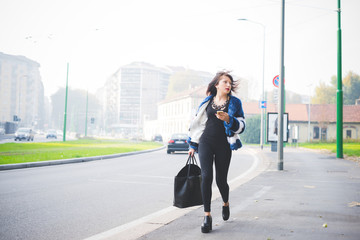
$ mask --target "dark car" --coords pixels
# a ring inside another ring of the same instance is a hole
[[[16,131],[15,136],[15,141],[17,140],[21,141],[22,140],[33,141],[34,139],[34,131],[30,128],[20,128]]]
[[[189,144],[187,143],[188,135],[186,134],[180,133],[176,133],[178,134],[173,134],[168,142],[167,147],[167,153],[169,154],[176,151],[188,151],[189,149]]]
[[[46,138],[48,139],[49,138],[53,138],[57,139],[57,134],[56,130],[51,130],[53,129],[49,130],[48,130],[46,134]]]
[[[162,136],[159,134],[157,134],[153,136],[152,140],[158,142],[162,142],[163,140]]]

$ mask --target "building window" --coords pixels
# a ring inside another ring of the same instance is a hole
[[[319,127],[314,127],[313,131],[314,131],[313,135],[313,139],[319,139]]]
[[[346,138],[351,138],[351,132],[353,131],[349,130],[346,130]]]

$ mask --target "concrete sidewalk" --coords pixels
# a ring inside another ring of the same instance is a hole
[[[203,217],[203,207],[191,211],[160,228],[143,236],[138,239],[152,239],[157,240],[182,239],[186,240],[193,239],[248,239],[252,240],[283,239],[347,239],[360,240],[360,168],[359,164],[348,160],[338,159],[333,156],[291,147],[284,149],[284,171],[277,171],[277,153],[271,152],[268,148],[263,150],[259,155],[270,161],[270,166],[264,173],[237,188],[230,193],[230,207],[231,215],[229,221],[223,222],[221,215],[221,198],[216,199],[212,203],[213,231],[208,234],[201,233],[200,227]]]

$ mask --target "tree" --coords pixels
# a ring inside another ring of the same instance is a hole
[[[312,97],[312,104],[336,104],[337,90],[337,77],[332,75],[330,86],[325,84],[324,82],[320,82],[320,85],[316,87],[315,92],[315,96]],[[342,84],[343,82],[343,103],[346,105],[354,105],[356,99],[360,98],[360,76],[350,71],[343,79]]]
[[[350,71],[347,75],[343,80],[343,91],[344,99],[343,101],[345,105],[354,105],[356,99],[359,99],[360,95],[360,76]]]
[[[259,144],[260,142],[260,125],[261,117],[260,115],[256,115],[254,116],[246,119],[246,128],[243,134],[241,134],[241,139],[246,143],[250,143]]]
[[[335,104],[336,102],[336,87],[332,86],[334,85],[329,86],[324,83],[325,82],[320,82],[320,85],[315,88],[315,95],[316,96],[312,97],[311,102],[313,104]]]

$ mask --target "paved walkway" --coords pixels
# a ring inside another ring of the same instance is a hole
[[[244,239],[255,240],[300,239],[329,240],[333,239],[360,240],[360,163],[342,159],[326,154],[322,154],[302,149],[288,147],[284,149],[284,171],[277,171],[277,153],[271,152],[268,148],[263,150],[261,155],[263,159],[270,161],[268,169],[262,174],[237,188],[230,193],[230,205],[231,215],[228,221],[224,222],[221,217],[221,199],[217,199],[212,202],[213,230],[210,234],[201,234],[200,227],[203,216],[203,211],[202,207],[195,209],[138,239],[157,240],[182,239],[186,240],[193,239]]]

